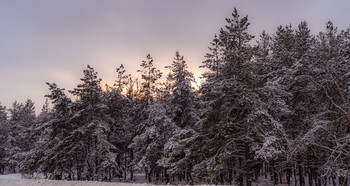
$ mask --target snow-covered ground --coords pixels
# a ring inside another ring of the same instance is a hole
[[[125,186],[132,185],[136,186],[149,185],[147,184],[138,184],[122,183],[116,182],[112,183],[108,182],[104,182],[86,181],[75,181],[57,180],[37,179],[0,179],[0,185],[5,186],[57,186],[106,186]]]
[[[57,186],[55,185],[62,186],[131,186],[129,185],[137,186],[150,185],[148,184],[144,184],[128,183],[112,182],[114,183],[106,182],[86,181],[75,181],[57,180],[37,179],[24,179],[22,175],[20,174],[8,174],[6,175],[0,175],[0,186]]]
[[[26,179],[20,174],[9,174],[5,175],[0,175],[0,186],[57,186],[55,185],[62,186],[152,186],[152,184],[142,183],[134,183],[112,182],[108,182],[86,181],[75,181],[59,180],[37,179]],[[261,179],[257,182],[255,182],[251,185],[268,186],[273,186],[271,180],[265,179]],[[279,184],[276,186],[289,186],[286,184]],[[143,180],[139,180],[139,182],[145,181]],[[137,175],[140,176],[141,179],[141,175]]]
[[[0,180],[5,179],[11,179],[9,180],[18,179],[22,179],[23,178],[21,174],[7,174],[3,175],[0,175]]]

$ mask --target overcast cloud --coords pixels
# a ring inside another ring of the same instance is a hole
[[[113,82],[116,77],[115,68],[123,63],[129,73],[137,75],[136,71],[147,53],[151,53],[155,61],[155,65],[166,73],[163,67],[170,64],[177,49],[184,56],[191,69],[195,74],[200,75],[201,71],[198,68],[213,36],[225,22],[224,18],[229,17],[234,7],[237,7],[241,16],[249,15],[251,34],[258,36],[263,29],[272,34],[277,26],[291,23],[295,28],[300,21],[306,20],[314,34],[324,30],[327,21],[331,20],[341,29],[349,27],[350,8],[350,1],[308,0],[309,1],[265,0],[238,1],[230,0],[127,0],[122,1],[110,0],[61,0],[57,1],[37,0],[32,1],[20,0],[0,1],[0,102],[9,108],[14,100],[22,102],[29,98],[36,102],[38,112],[45,100],[44,95],[48,93],[48,88],[44,82],[56,82],[61,87],[72,90],[78,83],[83,71],[88,63],[98,71],[104,82]]]

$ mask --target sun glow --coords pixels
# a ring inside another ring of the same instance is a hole
[[[110,87],[114,87],[114,83],[113,82],[105,81],[101,81],[101,83],[100,84],[103,91],[107,91]]]
[[[200,75],[194,75],[195,82],[191,82],[193,83],[191,84],[194,89],[195,87],[195,90],[199,90],[200,87],[202,82],[201,77]]]

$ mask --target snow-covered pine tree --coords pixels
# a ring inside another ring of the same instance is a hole
[[[121,93],[125,90],[124,89],[126,86],[129,80],[129,79],[131,76],[130,74],[126,74],[126,71],[123,64],[121,64],[120,67],[116,68],[117,75],[117,79],[114,85],[115,86],[116,86],[118,91]]]
[[[208,70],[201,75],[204,80],[201,84],[199,91],[200,95],[200,99],[199,103],[201,107],[206,108],[210,102],[210,101],[215,99],[218,95],[220,93],[216,92],[214,92],[218,89],[213,88],[217,86],[218,79],[220,79],[222,62],[222,49],[220,45],[220,41],[217,35],[216,33],[212,42],[210,42],[210,46],[208,48],[210,52],[206,53],[205,57],[206,59],[207,60],[203,61],[203,65],[199,66],[199,68],[205,68]]]
[[[292,67],[290,67],[290,74],[292,78],[290,79],[287,91],[292,95],[288,101],[289,107],[293,112],[290,118],[289,124],[285,125],[286,130],[289,132],[289,136],[291,140],[291,151],[290,165],[292,165],[298,170],[294,170],[294,180],[296,181],[296,172],[298,172],[299,184],[301,185],[305,184],[305,177],[308,176],[311,186],[314,178],[318,177],[317,171],[313,165],[319,162],[317,153],[315,153],[317,150],[313,148],[305,149],[305,152],[292,151],[293,147],[298,146],[301,142],[296,138],[301,138],[303,134],[311,128],[311,121],[314,113],[318,112],[320,109],[320,104],[324,98],[315,95],[321,95],[318,88],[317,89],[313,82],[312,72],[313,66],[311,65],[313,56],[316,55],[312,52],[315,41],[314,37],[310,33],[307,23],[304,21],[298,25],[298,29],[295,31],[294,62]]]
[[[129,115],[131,107],[131,100],[127,98],[124,94],[124,90],[127,85],[128,81],[130,77],[130,74],[126,74],[126,70],[125,70],[123,65],[120,65],[120,67],[116,69],[117,75],[117,79],[113,87],[107,87],[103,94],[103,102],[107,107],[106,114],[108,114],[110,118],[110,121],[108,121],[110,130],[107,137],[109,142],[117,148],[110,151],[115,152],[117,156],[116,161],[123,170],[123,175],[120,173],[116,175],[120,178],[119,179],[123,176],[125,181],[126,180],[129,167],[130,163],[130,153],[128,148],[127,148],[131,141],[130,131],[130,127],[128,115]]]
[[[20,162],[24,160],[26,154],[33,146],[33,139],[31,135],[36,117],[35,114],[35,110],[34,103],[28,98],[24,105],[23,103],[13,102],[13,106],[10,110],[10,118],[8,124],[9,133],[8,138],[8,149],[5,149],[7,156],[6,154],[6,160],[4,160],[8,163],[9,171],[14,173],[17,169]]]
[[[83,178],[90,180],[110,180],[114,173],[121,174],[121,170],[120,165],[117,164],[116,159],[116,153],[112,152],[116,147],[108,141],[108,134],[110,131],[110,121],[112,120],[110,116],[107,112],[108,107],[104,103],[102,99],[101,79],[97,78],[97,73],[93,68],[88,65],[86,70],[83,71],[85,77],[81,78],[82,84],[77,85],[77,88],[69,92],[78,98],[72,105],[73,113],[69,121],[75,125],[79,142],[81,145],[82,158],[80,159],[83,170]]]
[[[260,40],[257,41],[257,45],[255,46],[254,61],[255,61],[253,70],[255,75],[255,86],[258,91],[259,89],[261,98],[266,103],[268,114],[277,121],[276,125],[269,130],[274,131],[263,137],[264,144],[260,144],[254,149],[255,153],[255,157],[258,161],[256,162],[254,174],[256,180],[260,174],[257,170],[261,169],[266,179],[269,172],[271,177],[276,184],[278,180],[278,176],[281,178],[284,173],[280,164],[281,161],[286,159],[286,152],[288,151],[287,144],[287,137],[284,128],[280,125],[284,123],[282,119],[290,115],[290,111],[287,107],[287,104],[284,98],[290,95],[286,91],[286,87],[280,77],[281,69],[276,67],[281,64],[275,65],[272,59],[273,54],[272,51],[273,40],[264,30],[260,36]],[[290,182],[291,173],[287,171],[286,176]],[[265,127],[269,128],[269,126]]]
[[[137,77],[134,81],[130,76],[127,83],[126,94],[126,96],[130,102],[128,113],[128,115],[125,119],[128,127],[126,129],[128,141],[127,144],[127,148],[129,152],[130,158],[130,162],[125,166],[128,166],[128,169],[130,173],[130,180],[134,181],[134,175],[135,159],[134,161],[135,153],[135,149],[130,146],[134,137],[142,133],[143,126],[142,122],[144,121],[147,114],[145,107],[145,105],[142,101],[143,99],[142,95],[144,95],[141,93],[142,85]]]
[[[153,66],[153,59],[149,53],[146,58],[148,59],[142,61],[141,65],[140,65],[143,69],[137,71],[142,73],[141,76],[142,81],[143,79],[141,92],[144,94],[142,98],[143,98],[143,102],[148,105],[152,103],[154,99],[154,96],[157,91],[157,87],[158,83],[156,81],[161,78],[162,74],[162,73]]]
[[[312,67],[310,73],[313,77],[313,85],[319,90],[317,96],[320,100],[317,104],[317,108],[313,110],[310,122],[311,126],[305,135],[301,136],[299,142],[302,146],[296,149],[298,153],[310,149],[314,151],[317,160],[312,167],[317,174],[311,178],[316,183],[345,184],[349,179],[349,164],[350,160],[348,155],[350,150],[348,145],[349,141],[349,131],[350,123],[348,113],[349,109],[348,102],[348,88],[347,83],[349,78],[348,73],[350,69],[349,63],[350,39],[349,29],[338,33],[332,22],[327,22],[326,32],[321,32],[318,36],[314,47],[311,62]]]
[[[23,161],[20,162],[20,172],[24,174],[29,174],[33,175],[36,171],[37,174],[39,171],[40,166],[41,166],[39,162],[40,159],[47,155],[44,151],[48,149],[44,148],[47,147],[45,142],[47,142],[48,134],[43,132],[43,127],[48,122],[53,119],[53,115],[50,108],[49,107],[49,103],[47,98],[42,108],[41,112],[36,119],[35,123],[32,130],[31,131],[31,137],[33,140],[33,146],[26,154]],[[47,140],[42,140],[45,139]]]
[[[311,109],[317,101],[314,96],[315,94],[315,87],[310,80],[313,78],[310,75],[310,50],[314,41],[306,22],[301,22],[299,25],[297,30],[293,30],[291,25],[283,27],[279,26],[273,38],[272,44],[271,65],[273,68],[270,74],[278,78],[281,85],[281,88],[287,92],[284,97],[285,102],[286,101],[291,112],[288,116],[281,117],[285,130],[287,133],[290,144],[287,148],[290,152],[292,144],[298,145],[297,139],[300,135],[305,132],[310,125],[309,120],[310,114],[309,110],[314,110],[315,108]],[[287,183],[291,183],[291,173],[293,169],[295,182],[297,182],[297,173],[300,184],[304,184],[303,159],[302,161],[303,154],[299,154],[289,153],[290,156],[286,162],[287,156],[283,157],[271,167],[274,170],[285,170],[287,179]],[[274,182],[277,183],[278,177],[274,175]],[[277,171],[282,173],[283,175],[285,171]]]
[[[242,96],[235,94],[239,92],[238,89],[243,88],[243,83],[241,84],[240,80],[247,77],[244,73],[251,74],[248,70],[243,70],[243,66],[250,61],[252,55],[251,48],[248,43],[253,37],[246,32],[249,25],[247,16],[242,19],[240,19],[236,8],[232,14],[232,18],[226,18],[228,25],[221,29],[219,36],[220,41],[219,43],[222,49],[222,60],[220,76],[223,77],[212,80],[218,85],[214,87],[220,94],[211,103],[204,112],[202,121],[200,121],[201,125],[200,134],[204,140],[203,141],[203,161],[195,166],[195,170],[197,174],[202,173],[201,175],[196,175],[199,177],[211,177],[215,179],[219,176],[223,178],[224,174],[232,171],[232,165],[228,165],[229,162],[234,162],[233,153],[240,157],[241,165],[236,165],[238,175],[236,176],[237,180],[240,184],[243,184],[243,176],[247,175],[247,178],[250,177],[249,171],[245,174],[244,171],[244,163],[249,161],[244,161],[244,143],[243,146],[243,155],[232,151],[239,148],[225,149],[231,146],[232,148],[235,144],[226,145],[230,140],[226,127],[229,128],[238,125],[229,120],[242,120],[246,113],[243,101],[231,100]],[[236,117],[236,119],[231,119],[227,112]],[[237,131],[231,131],[235,133]]]
[[[173,113],[173,120],[179,128],[191,128],[198,120],[198,114],[196,110],[196,94],[193,87],[192,88],[192,83],[196,83],[193,74],[187,70],[188,68],[183,56],[180,55],[177,50],[174,60],[170,66],[165,67],[171,70],[171,71],[167,78],[167,79],[171,84],[171,93],[170,100],[171,104],[170,106]]]
[[[258,68],[256,71],[257,74],[265,75],[265,77],[270,79],[275,76],[274,75],[272,68],[273,68],[271,62],[271,53],[272,53],[271,49],[272,39],[269,35],[269,34],[264,31],[260,34],[260,38],[257,42],[257,44],[255,47],[255,53],[254,57],[258,64]],[[266,82],[269,79],[265,79]]]
[[[8,119],[7,116],[7,114],[6,107],[1,105],[1,102],[0,105],[0,121],[4,121]]]
[[[6,165],[5,159],[6,157],[6,153],[5,149],[8,144],[8,136],[9,132],[8,127],[8,120],[7,116],[6,107],[1,105],[1,102],[0,104],[0,174],[4,174],[5,169]]]
[[[272,50],[272,60],[274,60],[274,69],[272,70],[281,69],[284,67],[290,67],[293,65],[295,46],[295,35],[294,30],[293,30],[291,25],[284,26],[286,27],[280,26],[278,27],[276,32],[273,36],[273,41],[271,46]]]
[[[38,121],[40,122],[44,122],[49,120],[50,116],[52,110],[50,109],[49,100],[50,99],[46,98],[45,102],[42,107],[41,111],[37,118]]]
[[[19,145],[21,149],[22,152],[28,152],[33,146],[33,136],[31,135],[35,122],[36,119],[34,102],[32,100],[28,99],[27,99],[22,108],[20,111],[20,117],[17,124],[19,124],[22,126],[21,137],[21,141]],[[23,158],[24,157],[20,158],[23,159]]]
[[[187,70],[188,68],[183,56],[180,55],[177,50],[174,60],[170,66],[165,66],[171,70],[167,78],[167,82],[169,82],[169,90],[170,95],[168,100],[170,104],[170,109],[171,115],[173,122],[177,125],[176,129],[173,133],[171,139],[165,146],[166,153],[162,160],[158,162],[168,169],[168,174],[173,177],[177,174],[179,180],[186,178],[188,182],[193,182],[191,175],[192,166],[193,166],[192,160],[184,161],[185,155],[184,149],[180,149],[179,146],[183,146],[184,137],[189,138],[190,136],[182,135],[185,133],[194,132],[192,129],[199,119],[198,108],[198,99],[195,91],[191,84],[196,82],[195,81],[192,73]]]
[[[171,92],[172,84],[170,80],[169,82],[168,78],[166,81],[160,84],[157,95],[156,94],[156,99],[165,102],[169,105],[170,105]]]
[[[159,92],[159,86],[158,88],[159,83],[157,81],[162,77],[162,72],[154,67],[153,63],[153,59],[149,53],[147,56],[147,60],[143,60],[140,66],[144,69],[139,70],[137,71],[142,73],[141,76],[142,80],[138,86],[138,81],[136,81],[136,88],[141,90],[136,90],[139,94],[137,99],[134,99],[134,106],[132,110],[131,117],[131,122],[134,126],[135,135],[139,135],[144,131],[145,127],[145,123],[143,123],[148,117],[149,113],[148,106],[151,105],[156,97],[157,92]]]
[[[208,53],[206,53],[205,57],[206,59],[200,67],[201,68],[206,68],[210,71],[203,73],[203,78],[205,78],[206,82],[207,83],[211,82],[212,79],[219,78],[217,77],[220,73],[221,61],[221,54],[222,50],[220,46],[220,41],[216,33],[212,42],[210,42],[210,46],[207,48],[211,51]]]
[[[169,116],[168,112],[167,105],[159,101],[155,101],[148,109],[149,114],[147,119],[143,122],[145,125],[144,130],[141,134],[136,136],[130,146],[135,152],[135,157],[134,161],[137,169],[146,173],[146,177],[150,183],[153,176],[158,181],[164,181],[169,182],[169,178],[166,171],[166,167],[164,167],[162,163],[158,162],[165,156],[164,151],[164,146],[168,141],[177,127]]]
[[[20,134],[22,129],[21,125],[17,124],[17,120],[19,120],[20,116],[20,110],[22,106],[21,104],[15,101],[12,105],[12,108],[9,110],[11,115],[10,116],[9,120],[7,123],[7,130],[8,128],[7,139],[5,149],[5,164],[7,165],[9,172],[13,173],[16,172],[16,168],[18,164],[18,160],[15,155],[21,152],[21,150],[18,144],[20,140],[19,138],[19,134]]]
[[[82,148],[77,133],[77,127],[70,122],[72,101],[65,93],[65,89],[60,88],[54,83],[45,83],[49,86],[50,94],[45,95],[45,97],[49,98],[53,106],[52,111],[47,114],[47,108],[43,107],[41,116],[41,120],[36,127],[36,131],[40,133],[34,149],[34,155],[35,163],[38,167],[33,171],[47,175],[50,179],[76,179],[81,180],[81,169],[80,160],[82,156]]]
[[[274,80],[262,84],[256,85],[260,77],[256,72],[256,62],[253,61],[253,49],[249,43],[253,37],[247,31],[249,25],[247,16],[240,18],[236,9],[233,10],[232,17],[226,19],[228,24],[220,30],[219,40],[222,51],[220,78],[214,79],[215,91],[219,93],[217,97],[212,100],[202,115],[203,117],[200,122],[200,128],[198,137],[202,142],[199,149],[202,155],[202,161],[194,166],[194,173],[198,179],[210,179],[214,182],[218,181],[222,183],[227,182],[232,184],[232,177],[240,185],[251,185],[253,171],[260,171],[254,167],[258,165],[256,159],[262,156],[272,156],[271,152],[279,154],[283,153],[284,132],[282,126],[277,117],[270,113],[279,111],[286,112],[285,102],[281,99],[281,95],[277,92],[279,84]],[[269,150],[264,149],[267,145]]]
[[[143,160],[141,164],[140,163],[144,156],[144,147],[148,147],[151,141],[146,141],[146,144],[142,144],[142,147],[140,147],[137,139],[143,138],[141,137],[148,134],[147,133],[148,128],[154,125],[156,125],[148,119],[153,117],[152,112],[151,114],[150,106],[156,101],[155,98],[158,91],[158,84],[157,80],[161,78],[162,74],[159,70],[155,68],[153,64],[153,60],[150,54],[148,54],[147,59],[142,61],[141,65],[140,65],[143,69],[137,71],[142,73],[141,76],[142,81],[141,84],[141,89],[140,91],[141,95],[139,100],[134,101],[134,106],[131,112],[130,122],[133,126],[132,125],[133,135],[133,142],[129,146],[133,154],[133,164],[130,166],[136,166],[139,168],[145,168],[145,174],[150,182],[158,168],[152,165],[156,165],[157,159],[154,159],[151,161],[144,162]],[[167,117],[166,115],[162,117]]]

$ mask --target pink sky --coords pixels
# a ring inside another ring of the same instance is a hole
[[[157,67],[167,74],[165,66],[170,64],[177,49],[184,56],[192,72],[199,76],[202,71],[198,67],[204,59],[207,48],[214,35],[225,23],[225,17],[229,17],[234,7],[237,7],[241,16],[249,15],[249,19],[251,23],[250,32],[257,37],[261,31],[265,30],[272,35],[277,26],[291,23],[295,28],[300,21],[306,20],[313,33],[323,31],[328,20],[334,21],[335,25],[342,29],[349,27],[350,8],[350,1],[342,0],[337,1],[321,0],[296,1],[278,0],[249,0],[245,1],[231,0],[110,0],[66,0],[54,1],[38,0],[34,1],[14,0],[14,1],[0,1],[0,82],[2,86],[0,92],[0,103],[10,108],[13,101],[24,102],[28,97],[35,102],[39,112],[45,100],[44,95],[48,93],[48,88],[44,82],[55,82],[61,87],[71,90],[78,84],[83,70],[88,64],[95,68],[99,73],[104,82],[112,82],[116,79],[115,68],[123,63],[129,73],[136,77],[141,61],[146,58],[147,53],[151,53]]]

